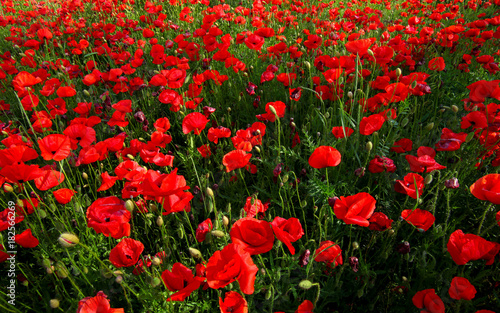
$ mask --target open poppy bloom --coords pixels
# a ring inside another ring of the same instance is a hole
[[[274,102],[270,102],[266,104],[266,109],[265,107],[266,112],[265,114],[261,114],[256,116],[258,120],[263,121],[275,122],[276,120],[276,116],[280,118],[284,117],[286,108],[286,104],[281,101],[276,101]],[[270,109],[272,105],[273,109]]]
[[[379,114],[373,114],[367,117],[363,117],[359,125],[360,133],[362,135],[370,135],[377,131],[381,129],[386,119],[385,117]]]
[[[343,264],[342,251],[339,245],[333,242],[328,240],[329,241],[324,241],[320,243],[320,245],[316,251],[314,260],[317,262],[325,262],[328,266],[333,267]]]
[[[494,204],[500,204],[500,174],[489,174],[484,176],[471,185],[470,190],[472,194],[477,198],[481,200],[485,200],[489,201]]]
[[[449,294],[452,299],[459,300],[463,299],[468,300],[472,300],[475,296],[477,292],[475,288],[469,281],[469,280],[463,277],[454,277],[451,283],[450,289],[449,290]]]
[[[371,217],[369,220],[369,226],[368,226],[370,230],[383,231],[387,229],[390,229],[392,224],[393,220],[388,218],[384,213],[380,212],[375,212]]]
[[[447,244],[447,249],[456,265],[464,265],[470,261],[482,259],[487,261],[485,265],[492,265],[495,257],[500,249],[500,244],[488,241],[482,237],[472,234],[464,234],[462,230],[459,229],[452,233]]]
[[[256,255],[268,252],[272,249],[274,242],[274,236],[272,228],[269,222],[249,217],[248,217],[237,220],[233,225],[230,232],[232,242],[240,245],[245,248],[243,249],[251,255]]]
[[[53,191],[53,194],[57,202],[61,204],[66,204],[70,202],[74,194],[76,194],[76,191],[66,188],[62,188],[64,189],[61,189]]]
[[[95,297],[87,297],[79,301],[78,307],[76,312],[79,313],[124,313],[124,308],[110,308],[110,303],[103,291],[99,291]]]
[[[252,156],[252,154],[247,154],[245,151],[241,150],[234,150],[224,155],[223,160],[223,165],[226,166],[226,172],[229,172],[233,170],[245,167],[248,163],[250,159]]]
[[[417,292],[412,299],[413,304],[420,309],[425,309],[420,312],[425,313],[429,312],[438,313],[445,313],[445,307],[443,302],[440,297],[436,294],[434,289],[427,289]]]
[[[291,243],[296,241],[300,239],[304,234],[302,226],[297,218],[289,218],[288,220],[277,216],[274,219],[271,224],[275,235],[277,239],[284,243],[289,249],[291,254],[294,255],[295,253],[295,249]]]
[[[376,205],[376,200],[369,194],[365,192],[362,192],[355,195],[346,197],[341,196],[340,199],[335,200],[334,210],[335,216],[343,221],[347,224],[354,224],[365,227],[369,227],[369,220],[372,215],[375,209]]]
[[[354,131],[352,128],[348,127],[337,126],[332,128],[332,134],[338,139],[349,137],[351,136]]]
[[[396,192],[405,194],[409,196],[414,199],[417,199],[417,191],[419,197],[421,196],[423,191],[424,185],[424,177],[414,173],[410,173],[405,176],[403,180],[397,180],[395,184],[395,190]]]
[[[182,130],[184,134],[187,134],[194,130],[195,135],[200,135],[202,130],[205,129],[206,124],[210,121],[204,116],[204,115],[198,112],[194,112],[185,116],[182,123]]]
[[[328,167],[334,167],[340,164],[341,160],[341,156],[340,152],[336,149],[332,147],[328,146],[319,146],[311,155],[308,161],[310,166],[314,168],[320,169]]]
[[[222,298],[219,298],[219,304],[221,313],[248,313],[248,305],[246,300],[238,293],[234,291],[230,291],[225,293],[225,297],[223,301]]]
[[[130,236],[130,230],[131,230],[129,222],[131,218],[131,214],[125,207],[125,202],[115,196],[100,198],[93,202],[91,206],[87,210],[86,215],[88,222],[88,226],[94,229],[98,233],[103,233],[106,237],[111,235],[113,238],[118,239],[123,237]]]
[[[192,271],[181,263],[173,263],[172,271],[168,270],[163,271],[161,276],[164,283],[168,290],[177,292],[171,295],[166,301],[183,301],[194,291],[199,288],[204,280],[204,278],[194,277]]]
[[[39,245],[39,241],[37,238],[32,235],[32,232],[30,228],[29,228],[19,234],[16,234],[14,239],[16,243],[17,244],[24,248],[33,248]]]
[[[124,238],[110,252],[109,257],[110,262],[116,267],[129,267],[135,265],[138,261],[140,256],[144,249],[144,245],[139,241],[129,238]]]
[[[431,212],[424,210],[418,209],[418,208],[414,210],[410,210],[408,209],[403,211],[401,214],[404,220],[411,224],[419,229],[426,231],[431,227],[435,220],[435,218],[432,214]]]
[[[42,157],[47,161],[48,160],[60,161],[66,159],[69,155],[71,151],[71,142],[69,137],[65,135],[61,134],[51,134],[38,141],[39,149],[40,147]]]

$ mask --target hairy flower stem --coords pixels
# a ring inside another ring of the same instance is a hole
[[[493,203],[490,203],[485,210],[482,216],[481,220],[477,233],[478,237],[480,235],[481,229],[484,221],[487,214],[490,210],[493,205]]]

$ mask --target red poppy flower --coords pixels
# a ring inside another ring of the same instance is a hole
[[[424,184],[424,177],[414,173],[410,173],[405,176],[403,180],[397,180],[395,184],[395,190],[396,192],[405,194],[409,196],[414,199],[417,199],[417,191],[420,198],[423,192]]]
[[[485,113],[484,113],[480,111],[474,111],[467,114],[467,115],[462,118],[461,124],[461,128],[464,129],[468,128],[472,125],[474,130],[479,129],[483,129],[489,126],[488,125],[487,119]]]
[[[266,113],[264,114],[260,114],[256,116],[258,120],[263,121],[275,122],[276,120],[276,115],[280,118],[284,117],[286,108],[286,104],[280,101],[276,101],[274,102],[270,102],[266,104],[266,109],[265,107]],[[272,111],[271,107],[271,105],[276,113],[275,115]]]
[[[401,214],[402,218],[411,224],[419,229],[426,231],[432,226],[435,220],[435,218],[432,214],[431,212],[424,210],[418,209],[418,208],[414,210],[408,210],[410,209],[404,210]]]
[[[166,132],[170,129],[171,125],[168,118],[164,117],[156,120],[156,121],[154,124],[155,129],[160,132]]]
[[[252,156],[252,154],[247,154],[245,151],[241,150],[235,150],[230,152],[225,155],[224,156],[222,161],[224,166],[226,166],[226,172],[229,172],[233,170],[245,167],[248,163],[250,159]]]
[[[162,91],[159,96],[158,98],[161,103],[167,104],[171,104],[170,111],[174,112],[178,112],[180,109],[184,101],[182,96],[177,93],[176,91],[168,89]]]
[[[261,49],[264,43],[265,43],[265,39],[262,37],[255,34],[253,34],[245,38],[244,42],[247,47],[252,50],[261,51]]]
[[[251,197],[247,197],[245,205],[243,208],[245,211],[247,215],[247,217],[254,217],[258,214],[260,213],[264,213],[267,209],[268,208],[268,204],[264,204],[258,199]]]
[[[56,92],[58,97],[62,98],[67,97],[72,97],[76,95],[76,90],[73,88],[69,86],[66,86],[58,88],[57,92]]]
[[[466,133],[455,133],[449,129],[447,128],[443,128],[442,131],[441,140],[435,145],[437,151],[455,151],[459,149],[460,149],[462,143],[464,143],[466,139],[467,135]]]
[[[368,220],[372,215],[375,209],[376,204],[376,200],[369,194],[365,192],[362,192],[355,195],[346,197],[341,196],[340,199],[335,200],[334,211],[336,217],[342,220],[347,224],[354,224],[365,227],[369,227],[369,222]]]
[[[16,234],[14,239],[16,243],[24,248],[33,248],[39,245],[39,241],[37,238],[32,235],[32,231],[29,228],[19,234]]]
[[[164,283],[168,290],[177,292],[171,295],[166,301],[183,301],[194,291],[200,287],[204,279],[194,276],[191,270],[182,264],[177,262],[173,264],[171,271],[167,270],[163,271],[161,276]]]
[[[59,134],[51,134],[38,141],[38,144],[41,151],[41,155],[45,160],[49,160],[60,161],[66,159],[69,155],[71,151],[71,142],[69,137],[65,135]]]
[[[219,304],[221,313],[248,313],[248,305],[246,300],[238,293],[233,291],[225,292],[225,297],[223,301],[222,298],[219,298]]]
[[[9,182],[14,183],[22,183],[28,181],[33,180],[41,176],[43,172],[38,165],[27,165],[23,163],[19,163],[21,164],[16,164],[10,165],[3,167],[0,171],[0,175],[5,177]]]
[[[469,98],[472,102],[479,103],[483,103],[486,98],[494,98],[500,101],[500,88],[499,86],[500,80],[488,81],[482,80],[472,84],[466,87],[470,90]]]
[[[219,127],[213,127],[208,130],[208,134],[207,136],[209,141],[213,142],[216,144],[218,143],[218,139],[221,138],[229,138],[231,135],[231,130],[222,126],[217,126]]]
[[[381,129],[386,119],[385,117],[379,114],[374,114],[367,117],[363,117],[359,125],[360,133],[360,134],[365,135],[370,135],[377,131]]]
[[[206,267],[206,272],[207,282],[210,287],[214,289],[218,289],[226,286],[235,281],[238,281],[241,291],[245,294],[254,294],[254,284],[258,268],[254,263],[249,253],[245,251],[243,247],[237,244],[232,243],[220,250],[215,252],[210,258]]]
[[[464,265],[470,261],[482,259],[487,261],[485,265],[492,265],[495,257],[500,249],[500,244],[488,241],[479,236],[472,234],[464,234],[461,230],[457,230],[451,234],[447,245],[447,249],[456,265]]]
[[[125,207],[125,202],[115,196],[111,196],[109,197],[99,198],[91,204],[87,210],[86,215],[89,227],[93,228],[98,233],[103,233],[106,237],[111,235],[112,238],[118,239],[123,237],[130,236],[130,230],[131,230],[129,222],[131,218],[131,214]]]
[[[314,304],[309,300],[304,300],[299,306],[295,312],[296,313],[312,313],[314,308]]]
[[[390,229],[392,224],[393,220],[388,218],[384,213],[380,212],[376,212],[370,217],[369,222],[369,226],[368,226],[370,230],[383,231],[387,229]]]
[[[471,185],[470,190],[473,195],[477,198],[481,200],[485,200],[489,201],[494,204],[500,204],[500,174],[489,174],[477,180],[475,183]]]
[[[393,143],[395,144],[393,146],[391,149],[391,151],[393,151],[397,153],[401,153],[408,152],[412,150],[412,144],[413,144],[411,140],[407,138],[403,138]]]
[[[97,189],[98,193],[100,191],[104,191],[110,189],[115,183],[118,179],[118,177],[112,176],[111,177],[107,171],[101,174],[101,186]]]
[[[205,239],[207,234],[213,229],[213,225],[211,219],[209,218],[199,224],[196,230],[196,238],[198,242],[203,242]]]
[[[8,165],[14,165],[18,163],[26,162],[38,158],[38,153],[33,149],[23,145],[15,145],[6,149],[0,150],[0,167],[4,167]]]
[[[265,253],[272,249],[274,241],[274,235],[271,226],[268,221],[259,220],[250,217],[246,217],[238,220],[231,228],[230,234],[232,242],[243,246],[245,251],[253,255]]]
[[[135,265],[138,261],[140,256],[144,249],[144,245],[139,241],[129,238],[124,238],[110,252],[109,259],[112,264],[116,267],[129,267]]]
[[[187,134],[194,130],[195,135],[199,135],[209,121],[204,115],[198,112],[194,112],[185,116],[182,123],[182,129],[184,134]]]
[[[417,292],[412,299],[413,304],[420,309],[425,309],[420,312],[445,313],[445,307],[443,302],[440,297],[436,294],[434,289],[428,289]]]
[[[385,89],[386,93],[382,95],[387,99],[389,103],[404,101],[407,97],[409,93],[409,89],[407,85],[402,83],[394,83],[385,87]]]
[[[390,158],[377,156],[369,162],[368,170],[372,173],[390,172],[394,172],[396,171],[396,167],[393,160],[389,159]]]
[[[445,68],[445,62],[443,58],[441,57],[436,57],[432,59],[429,62],[428,66],[430,70],[437,71],[443,71]]]
[[[81,124],[74,124],[69,126],[63,131],[64,135],[70,137],[71,141],[71,149],[76,151],[77,147],[78,142],[82,148],[89,147],[96,139],[96,134],[94,129],[85,125]]]
[[[316,35],[308,35],[308,39],[304,41],[303,45],[309,49],[307,50],[312,50],[318,48],[322,43],[322,39],[320,36]]]
[[[39,190],[44,191],[52,188],[57,186],[62,183],[65,179],[65,178],[64,174],[55,170],[54,170],[49,166],[45,166],[45,167],[41,169],[41,176],[37,177],[34,181],[36,186]]]
[[[265,124],[259,122],[254,122],[251,127],[244,130],[239,130],[236,132],[236,136],[232,137],[231,139],[236,150],[237,149],[243,150],[247,152],[251,151],[254,146],[262,144],[262,139],[265,134],[266,128]]]
[[[53,191],[53,194],[57,202],[61,204],[66,204],[70,202],[74,194],[76,194],[76,191],[70,189],[64,188],[62,189],[61,189]]]
[[[284,243],[289,249],[291,254],[294,255],[295,253],[295,249],[291,243],[296,241],[300,239],[304,234],[304,232],[299,220],[296,218],[289,218],[288,220],[280,217],[275,217],[271,224],[275,235],[277,239]]]
[[[320,245],[316,251],[314,260],[317,262],[323,262],[330,266],[336,267],[337,266],[343,264],[342,255],[342,251],[339,245],[331,241],[322,241]]]
[[[320,169],[328,167],[334,167],[340,164],[341,160],[341,155],[339,151],[332,147],[328,146],[321,146],[317,148],[311,155],[308,161],[309,165],[314,168]]]
[[[367,53],[368,49],[372,44],[373,43],[371,39],[359,39],[361,40],[350,41],[345,44],[345,47],[348,52],[355,54],[359,54],[359,56],[362,56]]]
[[[344,138],[346,137],[350,137],[354,131],[352,128],[348,127],[337,126],[332,128],[332,134],[338,139]]]
[[[11,225],[12,217],[14,214],[14,223],[17,224],[24,220],[24,215],[17,214],[13,211],[8,208],[0,212],[0,231],[2,231],[7,230]]]
[[[446,167],[437,163],[434,158],[436,154],[433,148],[423,146],[418,148],[417,153],[418,157],[411,155],[406,155],[405,157],[408,162],[410,166],[410,170],[412,171],[421,173],[426,172],[431,172],[437,170],[445,169]]]
[[[475,296],[477,291],[476,290],[474,286],[470,283],[468,279],[461,277],[454,277],[451,283],[450,289],[449,290],[449,294],[452,299],[459,300],[463,299],[468,300],[472,300]]]
[[[83,299],[79,301],[78,307],[76,313],[98,313],[96,312],[103,313],[125,313],[123,308],[110,308],[110,302],[105,294],[100,290],[95,297],[88,297]]]

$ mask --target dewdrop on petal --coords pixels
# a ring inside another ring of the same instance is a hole
[[[79,244],[79,239],[76,235],[69,233],[62,233],[59,238],[58,241],[61,245],[61,246],[65,248],[69,248],[75,246]]]

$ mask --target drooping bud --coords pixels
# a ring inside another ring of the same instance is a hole
[[[301,267],[306,266],[309,262],[310,255],[311,253],[309,249],[306,249],[303,254],[299,257],[299,264]]]
[[[349,264],[351,268],[354,272],[358,272],[359,270],[359,261],[357,257],[349,257]]]
[[[135,204],[133,200],[130,199],[125,202],[125,206],[126,210],[132,213],[133,213],[133,212],[135,208]]]
[[[303,280],[299,283],[298,287],[304,290],[307,290],[311,288],[313,284],[312,283],[311,281],[307,280]]]
[[[428,174],[425,178],[424,180],[424,184],[427,185],[429,185],[431,182],[432,184],[433,176],[432,174]]]
[[[225,235],[226,234],[222,231],[218,230],[212,230],[211,233],[214,237],[221,238],[223,238]]]
[[[200,259],[202,256],[201,252],[197,249],[193,248],[190,247],[189,250],[190,255],[194,258],[196,259]]]

